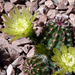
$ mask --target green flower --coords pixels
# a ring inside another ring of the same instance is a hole
[[[60,71],[57,71],[52,74],[53,75],[66,75],[64,73]]]
[[[69,47],[67,51],[67,48],[64,44],[62,47],[61,53],[59,50],[55,48],[53,50],[54,54],[55,54],[52,58],[52,60],[56,62],[55,64],[63,69],[60,71],[63,72],[65,75],[66,72],[70,72],[71,74],[72,71],[75,72],[75,48],[73,47]]]
[[[6,34],[10,35],[15,36],[11,41],[11,42],[18,39],[18,38],[23,37],[31,37],[33,32],[33,27],[32,29],[33,24],[32,23],[34,20],[37,14],[36,12],[35,14],[31,19],[31,13],[30,15],[29,10],[28,6],[26,12],[23,6],[22,9],[22,13],[21,15],[17,7],[16,6],[14,7],[15,13],[11,10],[10,12],[10,16],[13,18],[9,18],[7,15],[3,14],[3,18],[4,17],[6,21],[3,21],[3,23],[7,26],[5,28],[1,29],[0,30],[1,31],[6,33],[4,34]]]

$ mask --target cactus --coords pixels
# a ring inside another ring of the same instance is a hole
[[[23,69],[22,70],[24,71],[24,73],[29,75],[47,75],[48,74],[48,65],[47,65],[48,63],[47,62],[46,56],[43,55],[42,56],[35,56],[31,58],[28,58],[25,61],[23,65]],[[43,57],[44,56],[44,57]]]
[[[54,71],[58,70],[58,69],[57,65],[56,67],[51,58],[51,56],[55,54],[52,52],[53,48],[57,48],[59,51],[61,49],[62,45],[66,45],[67,47],[72,46],[73,46],[73,42],[72,44],[73,40],[72,37],[73,39],[72,32],[73,34],[72,24],[68,21],[69,20],[64,18],[60,17],[62,18],[56,17],[58,18],[53,19],[48,22],[44,28],[42,33],[41,34],[38,38],[37,40],[38,44],[37,42],[38,45],[36,45],[36,53],[40,53],[39,52],[42,54],[46,54],[47,55],[50,67],[51,74],[53,70]],[[45,48],[42,48],[43,47]]]
[[[73,25],[73,34],[72,32],[73,40],[73,47],[75,47],[75,22],[71,20],[69,20]]]
[[[55,48],[60,49],[63,44],[64,44],[68,47],[73,45],[72,42],[72,36],[71,38],[72,32],[72,26],[70,22],[66,19],[64,18],[60,18],[58,17],[53,20],[50,20],[46,25],[44,29],[44,31],[40,36],[39,38],[41,42],[38,43],[42,43],[46,48],[46,49],[50,50],[54,50],[52,49]]]

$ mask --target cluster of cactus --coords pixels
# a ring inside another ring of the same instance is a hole
[[[35,56],[31,58],[27,58],[24,63],[23,65],[23,69],[21,70],[23,70],[25,74],[32,75],[47,75],[49,70],[48,66],[49,68],[47,61],[48,60],[44,58],[47,56],[41,55],[45,57],[42,58],[41,56]]]
[[[36,52],[39,53],[40,52],[42,54],[46,54],[48,56],[48,60],[50,64],[51,73],[53,71],[55,71],[59,69],[58,67],[55,67],[55,65],[51,59],[51,56],[55,55],[54,54],[52,50],[55,48],[58,48],[56,49],[61,50],[62,46],[62,45],[66,45],[67,47],[74,46],[73,42],[73,38],[74,38],[72,25],[69,21],[69,20],[64,18],[64,17],[59,18],[58,16],[57,18],[55,18],[49,21],[44,28],[42,33],[41,34],[38,38],[39,39],[38,43],[39,43],[36,47]],[[43,48],[44,47],[46,48]]]
[[[63,44],[65,44],[67,47],[72,46],[73,46],[72,40],[73,42],[72,37],[73,37],[72,32],[72,26],[70,22],[69,23],[68,19],[62,18],[56,17],[58,18],[53,19],[55,20],[50,20],[46,25],[43,32],[40,36],[39,38],[41,42],[38,43],[42,43],[46,48],[46,49],[50,50],[54,50],[52,49],[55,48],[60,49]],[[41,37],[41,38],[40,39],[40,37]]]
[[[39,53],[41,54],[39,55],[35,55],[35,56],[31,58],[27,58],[24,63],[23,66],[22,70],[23,70],[25,74],[32,75],[46,75],[50,74],[50,70],[52,72],[51,70],[55,71],[58,67],[55,67],[55,65],[52,60],[51,57],[51,56],[55,55],[54,54],[52,50],[55,48],[58,48],[56,49],[61,50],[62,45],[66,45],[67,47],[74,46],[75,41],[73,40],[75,40],[74,35],[75,37],[75,33],[73,33],[73,30],[75,30],[75,28],[73,29],[71,24],[68,19],[66,19],[62,17],[61,18],[57,17],[53,19],[48,21],[48,22],[45,26],[42,32],[39,37],[37,37],[34,35],[32,34],[34,34],[32,26],[33,26],[33,23],[32,23],[34,20],[37,14],[37,11],[31,19],[31,14],[29,13],[29,9],[28,7],[26,11],[25,12],[23,7],[22,9],[22,13],[21,15],[17,7],[15,5],[14,10],[15,8],[15,14],[11,9],[10,13],[10,17],[11,15],[12,19],[10,18],[6,15],[5,14],[3,15],[6,20],[7,21],[3,21],[3,23],[7,26],[4,28],[0,29],[0,31],[5,32],[6,34],[14,36],[14,38],[9,42],[11,43],[16,40],[20,38],[21,37],[29,37],[33,39],[34,42],[35,40],[36,46],[36,51],[34,52]],[[56,75],[58,73],[60,72],[58,71],[54,73],[57,73],[55,74],[53,75]],[[47,55],[44,57],[41,57],[45,55],[43,54]],[[42,53],[43,55],[41,55]],[[46,57],[47,56],[47,59]],[[46,61],[45,59],[46,58]]]

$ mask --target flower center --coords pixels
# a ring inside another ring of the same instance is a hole
[[[24,19],[20,19],[20,18],[15,22],[15,26],[14,24],[13,26],[17,32],[22,32],[28,28],[28,25],[26,20]]]
[[[62,61],[66,64],[66,66],[72,67],[75,63],[75,57],[69,53],[65,54],[64,53],[61,57]]]

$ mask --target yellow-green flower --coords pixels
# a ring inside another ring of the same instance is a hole
[[[52,74],[53,75],[66,75],[64,73],[60,71],[57,71]]]
[[[61,72],[66,73],[66,72],[70,72],[71,74],[72,71],[75,72],[75,48],[73,47],[69,47],[67,51],[67,48],[64,44],[62,47],[61,53],[58,49],[54,48],[53,51],[55,55],[52,57],[52,60],[56,62],[55,64],[60,67],[62,68]]]
[[[18,39],[18,38],[23,37],[30,37],[31,36],[33,32],[33,27],[32,29],[33,24],[32,23],[34,20],[37,14],[36,12],[32,18],[31,17],[31,13],[30,15],[29,10],[28,6],[26,12],[23,6],[22,9],[22,13],[21,15],[17,7],[16,6],[14,7],[15,13],[11,10],[10,12],[10,16],[13,18],[9,18],[7,15],[3,14],[3,18],[4,17],[6,21],[3,21],[3,23],[7,26],[5,28],[1,29],[0,30],[1,31],[6,33],[4,34],[6,34],[10,35],[15,36],[11,41],[11,42]]]

